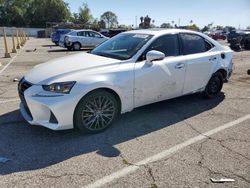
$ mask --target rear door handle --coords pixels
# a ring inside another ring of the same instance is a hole
[[[184,63],[178,63],[175,67],[175,69],[181,69],[186,66],[185,65]]]

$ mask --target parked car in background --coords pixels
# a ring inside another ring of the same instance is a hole
[[[111,38],[123,32],[128,31],[125,29],[111,29],[109,30],[104,30],[100,31],[101,34],[107,37]]]
[[[52,42],[56,44],[57,45],[59,45],[59,43],[61,36],[66,34],[74,30],[70,29],[57,29],[56,31],[51,34],[51,38]]]
[[[82,48],[92,49],[99,45],[105,41],[109,39],[109,38],[95,31],[91,30],[75,30],[65,35],[61,36],[59,44],[60,46],[68,49],[69,50],[79,50]]]
[[[101,34],[107,37],[110,37],[109,31],[100,31]]]
[[[250,32],[248,31],[243,31],[239,30],[239,31],[234,30],[232,31],[227,35],[227,40],[229,44],[231,42],[233,38],[238,38],[238,37],[242,39],[250,34]]]
[[[224,33],[220,32],[212,32],[214,33],[210,33],[209,36],[215,40],[226,40],[226,35]]]
[[[23,116],[30,124],[43,126],[53,130],[62,130],[76,127],[83,131],[91,133],[97,133],[106,129],[112,124],[119,114],[131,111],[135,108],[152,103],[194,93],[201,92],[206,98],[214,98],[220,93],[224,83],[230,78],[233,68],[233,61],[232,63],[233,52],[229,47],[223,46],[206,35],[192,31],[175,29],[159,30],[150,29],[152,30],[136,30],[122,33],[108,40],[96,48],[90,53],[80,53],[62,58],[52,60],[44,64],[40,64],[24,76],[18,84],[19,95],[21,100],[20,109]]]

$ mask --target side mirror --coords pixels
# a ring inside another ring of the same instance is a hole
[[[149,51],[146,55],[146,63],[150,63],[150,64],[154,61],[159,60],[163,60],[165,58],[165,54],[159,51],[153,50],[151,51]]]

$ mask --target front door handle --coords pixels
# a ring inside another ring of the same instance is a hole
[[[178,63],[175,67],[175,69],[181,69],[186,66],[185,65],[184,63]]]

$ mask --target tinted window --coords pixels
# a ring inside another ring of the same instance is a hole
[[[214,45],[207,41],[205,41],[206,51],[208,51],[214,47]]]
[[[86,36],[86,32],[84,31],[80,31],[82,32],[77,32],[77,36]]]
[[[175,56],[179,55],[178,39],[177,35],[166,35],[161,37],[160,37],[153,42],[148,49],[148,51],[152,50],[156,50],[162,52],[167,56]]]
[[[179,50],[178,39],[177,35],[167,35],[160,37],[155,40],[147,49],[139,59],[139,61],[147,59],[146,58],[146,53],[152,50],[156,50],[162,52],[167,56],[178,56],[179,54]]]
[[[180,34],[182,40],[183,50],[184,55],[191,54],[193,54],[205,52],[212,48],[211,47],[211,45],[209,49],[209,46],[206,46],[210,44],[206,44],[205,40],[201,37],[197,35],[193,34]]]
[[[101,35],[97,34],[99,33],[92,32],[88,32],[89,37],[101,38]]]

